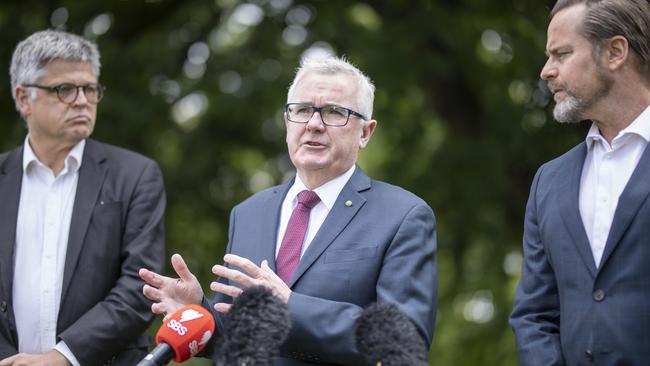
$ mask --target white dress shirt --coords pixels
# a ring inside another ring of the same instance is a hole
[[[56,178],[51,169],[38,160],[26,137],[23,154],[23,175],[16,230],[15,263],[13,286],[13,302],[19,343],[18,350],[25,353],[40,354],[55,348],[76,366],[80,364],[63,341],[56,344],[56,334],[69,232],[78,179],[78,171],[82,162],[85,140],[76,144],[65,159],[63,169]]]
[[[584,164],[581,178],[579,200],[579,208],[581,216],[590,244],[596,267],[599,267],[620,196],[628,182],[650,140],[650,107],[648,107],[626,128],[621,131],[612,141],[611,145],[602,137],[596,125],[592,125],[586,138],[586,142],[588,150]]]
[[[302,248],[301,255],[302,256],[322,225],[333,206],[341,191],[355,171],[355,164],[348,171],[313,190],[319,197],[321,201],[311,209],[309,223]],[[308,189],[297,174],[294,183],[287,193],[282,205],[280,223],[276,245],[276,250],[275,255],[277,257],[287,225],[294,208],[297,204],[297,197],[300,192]]]

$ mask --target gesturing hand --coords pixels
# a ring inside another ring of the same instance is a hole
[[[224,262],[237,267],[241,270],[226,267],[222,265],[214,265],[212,271],[217,276],[228,279],[232,283],[237,283],[240,287],[229,285],[216,281],[211,283],[210,287],[213,291],[221,293],[234,298],[238,297],[244,289],[254,286],[263,286],[269,288],[275,296],[285,303],[287,303],[291,294],[291,290],[284,282],[269,266],[265,259],[259,267],[248,259],[232,254],[228,254],[224,256]],[[220,312],[227,312],[230,308],[231,304],[222,303],[218,303],[213,307]]]
[[[143,293],[145,297],[154,302],[151,309],[154,314],[162,314],[166,316],[163,321],[167,321],[169,316],[182,307],[189,304],[201,304],[203,297],[203,291],[196,277],[191,273],[182,257],[178,254],[174,254],[171,258],[172,266],[179,278],[173,278],[161,275],[143,268],[139,270],[139,275],[146,283],[143,288]]]

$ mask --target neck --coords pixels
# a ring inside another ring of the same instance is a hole
[[[345,172],[352,167],[350,167],[339,172],[331,173],[324,172],[319,170],[313,171],[298,171],[297,173],[301,180],[309,190],[313,190],[319,187],[341,175],[345,173]]]
[[[38,159],[46,166],[51,169],[55,176],[58,176],[61,171],[63,170],[65,159],[75,144],[47,143],[49,142],[37,140],[30,135],[29,140],[30,147]]]
[[[617,88],[617,90],[612,90],[605,103],[600,103],[599,107],[593,112],[594,117],[590,119],[595,123],[603,137],[611,144],[613,138],[617,136],[621,131],[629,126],[650,104],[650,89],[637,82],[628,84],[628,87]]]

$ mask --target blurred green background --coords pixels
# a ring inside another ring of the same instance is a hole
[[[220,0],[24,1],[0,2],[0,32],[4,40],[0,53],[0,88],[0,150],[6,151],[23,142],[26,130],[12,103],[8,73],[11,54],[18,41],[43,28],[59,28],[85,35],[99,43],[103,63],[101,81],[109,88],[101,103],[94,138],[133,149],[156,159],[163,169],[168,197],[166,220],[168,253],[182,253],[207,290],[212,265],[220,262],[226,245],[229,209],[252,193],[284,181],[294,173],[286,152],[282,114],[287,88],[301,57],[322,53],[345,55],[375,81],[377,87],[374,116],[380,124],[369,146],[361,155],[359,165],[373,177],[402,186],[429,202],[438,219],[438,264],[440,276],[438,319],[429,361],[433,365],[518,365],[514,338],[507,321],[520,272],[523,213],[530,183],[538,165],[564,152],[583,138],[585,126],[558,125],[549,115],[549,95],[537,76],[543,63],[548,9],[555,1],[509,0],[380,0],[374,1]],[[207,360],[191,360],[188,365],[209,365]],[[152,333],[161,325],[158,318],[151,328]]]

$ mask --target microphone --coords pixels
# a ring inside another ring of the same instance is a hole
[[[215,326],[214,318],[210,312],[204,308],[196,304],[192,304],[183,307],[172,314],[169,320],[161,326],[156,336],[156,340],[157,346],[136,366],[159,366],[168,364],[172,359],[177,363],[183,362],[190,358],[203,349],[213,334]]]
[[[290,328],[290,322],[287,305],[272,294],[271,290],[261,286],[257,286],[246,289],[235,300],[227,315],[224,326],[224,330],[217,344],[217,353],[214,359],[216,366],[238,366],[243,365],[270,366],[274,357],[278,355],[280,347],[288,336]]]
[[[401,366],[405,365],[420,366],[427,366],[428,347],[412,322],[396,305],[385,303],[373,303],[365,309],[355,323],[355,336],[357,349],[368,364],[386,366]]]

